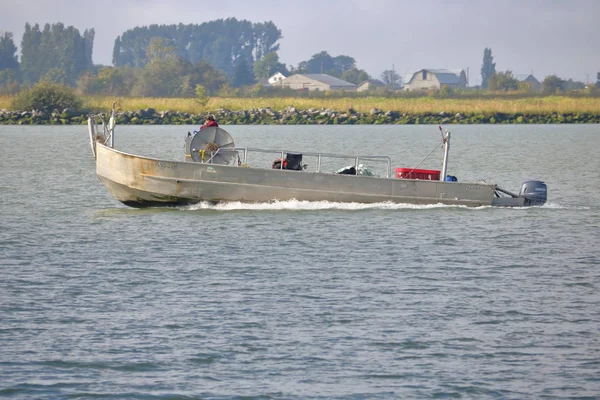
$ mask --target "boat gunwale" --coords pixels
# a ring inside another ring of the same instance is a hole
[[[295,171],[283,169],[275,169],[263,167],[243,167],[232,165],[200,163],[196,162],[161,159],[153,157],[137,155],[120,150],[114,148],[101,143],[98,143],[107,150],[126,156],[135,158],[157,162],[166,162],[184,165],[198,165],[222,168],[220,167],[250,169],[270,171],[277,171],[291,173],[295,173],[302,172],[306,174],[340,176],[340,177],[344,176],[354,178],[371,178],[379,180],[385,180],[409,182],[426,182],[465,185],[476,185],[497,187],[497,185],[493,183],[481,182],[450,182],[439,180],[411,179],[390,177],[386,177],[363,175],[337,174],[336,173],[309,171]],[[158,177],[158,175],[153,175],[154,177]]]

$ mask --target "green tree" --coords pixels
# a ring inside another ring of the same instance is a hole
[[[96,75],[93,71],[87,71],[80,76],[77,81],[76,87],[79,93],[84,94],[109,94],[102,91],[104,90],[103,86],[100,82]]]
[[[267,54],[261,59],[256,61],[253,66],[254,74],[257,79],[267,79],[275,73],[280,72],[285,75],[289,74],[285,65],[279,62],[279,57],[276,52],[272,52]]]
[[[41,68],[42,60],[38,53],[41,41],[41,32],[37,23],[33,26],[26,22],[24,32],[21,43],[21,71],[23,82],[32,83],[39,81],[41,74]]]
[[[306,61],[302,61],[295,67],[291,66],[290,69],[290,74],[304,74],[309,73],[308,68],[308,62]]]
[[[393,70],[386,70],[382,72],[381,77],[382,81],[387,85],[390,90],[395,90],[400,88],[401,86],[401,77]]]
[[[202,106],[202,107],[206,106],[206,105],[210,99],[209,98],[207,94],[206,88],[202,85],[198,84],[196,84],[195,90],[196,98],[196,102]]]
[[[164,96],[177,96],[182,95],[181,84],[185,74],[177,74],[177,70],[185,69],[178,60],[175,54],[175,48],[168,45],[168,41],[160,37],[154,37],[150,41],[144,53],[146,56],[146,65],[138,72],[134,86],[132,89],[132,95],[139,96],[157,97]],[[182,82],[189,84],[187,79]]]
[[[511,71],[508,70],[504,72],[495,72],[489,77],[488,84],[488,89],[491,91],[508,91],[515,90],[515,91],[519,89],[519,84],[518,79],[514,78]]]
[[[36,110],[46,112],[51,112],[55,110],[61,111],[65,109],[78,110],[81,106],[81,102],[77,96],[73,88],[67,86],[49,82],[40,82],[29,89],[21,92],[14,96],[12,102],[13,109],[20,110]]]
[[[357,69],[358,68],[354,67],[348,70],[347,70],[341,75],[341,79],[351,83],[358,84],[365,81],[366,80],[370,79],[370,77],[366,71]]]
[[[45,76],[53,69],[59,69],[63,71],[69,84],[74,84],[81,73],[92,68],[92,51],[94,35],[94,29],[86,30],[82,36],[77,29],[71,26],[66,27],[61,23],[51,24],[46,24],[41,32],[38,24],[33,26],[26,24],[21,46],[21,68],[23,80],[30,83],[35,83]]]
[[[190,80],[186,78],[189,66],[186,60],[177,59],[170,62],[166,62],[155,60],[136,72],[136,77],[135,82],[131,90],[132,96],[151,97],[180,97],[193,96],[193,89],[191,94]]]
[[[19,64],[16,53],[17,49],[14,43],[13,38],[13,34],[10,32],[5,32],[4,35],[0,36],[0,70],[10,69],[16,71],[19,69]]]
[[[250,66],[244,58],[240,58],[236,63],[233,75],[232,82],[233,86],[238,88],[242,86],[250,85],[255,83],[255,77],[253,72]]]
[[[562,79],[555,75],[551,75],[546,77],[542,83],[542,89],[543,93],[548,94],[555,94],[560,92],[564,92],[566,85],[566,81]]]
[[[177,58],[176,53],[176,48],[172,44],[170,40],[160,37],[153,37],[150,41],[147,48],[145,52],[146,56],[146,62],[151,64],[156,63],[162,63],[168,65],[172,63]]]
[[[356,62],[354,58],[346,55],[340,55],[333,58],[334,70],[337,74],[337,76],[342,76],[344,72],[345,72],[351,69],[356,68]]]
[[[267,22],[254,24],[253,28],[254,44],[254,59],[259,60],[270,53],[276,53],[279,49],[279,44],[277,43],[282,37],[282,32],[273,22],[269,21]]]
[[[221,71],[215,68],[211,65],[205,62],[199,62],[193,66],[192,77],[193,75],[193,82],[199,83],[203,85],[208,91],[208,93],[217,93],[222,87],[228,83],[227,76]]]
[[[444,99],[453,97],[455,92],[454,89],[447,85],[442,85],[442,86],[439,90],[431,91],[429,94],[431,97]]]
[[[68,84],[68,78],[65,71],[63,69],[57,68],[51,68],[42,76],[41,81],[62,84]]]
[[[237,97],[241,91],[237,88],[233,87],[228,83],[227,83],[221,87],[218,93],[219,97]]]
[[[200,63],[193,65],[188,61],[178,57],[172,58],[168,57],[165,59],[155,59],[144,67],[140,69],[134,69],[135,73],[135,82],[131,90],[131,94],[135,96],[160,97],[196,97],[195,89],[197,84],[202,85],[211,92],[215,92],[221,88],[227,81],[226,76],[221,72],[215,69],[210,65],[206,63]],[[250,76],[253,80],[253,75],[250,70]]]
[[[300,62],[296,68],[292,68],[291,73],[306,73],[315,74],[322,73],[331,75],[340,78],[345,72],[356,69],[356,62],[354,58],[346,55],[340,55],[333,57],[326,51],[321,51],[321,52],[314,54],[309,60]],[[352,76],[351,74],[347,76]]]
[[[81,66],[82,69],[85,70],[92,68],[93,64],[92,58],[93,54],[93,46],[95,35],[95,30],[93,29],[85,30],[82,37],[83,41],[82,46],[83,44],[83,50],[79,54]]]
[[[96,72],[92,71],[88,71],[80,76],[77,82],[77,87],[80,92],[86,94],[99,94],[121,96],[128,95],[130,92],[135,80],[135,70],[129,67],[101,67]]]
[[[563,88],[566,91],[577,90],[581,90],[585,89],[586,86],[584,82],[578,81],[574,81],[573,79],[569,79],[564,83]]]
[[[313,55],[310,60],[306,61],[306,66],[307,72],[312,74],[325,73],[329,73],[330,71],[334,71],[335,66],[333,57],[332,57],[325,51],[320,51],[322,52]]]
[[[136,27],[125,32],[116,38],[113,53],[113,65],[118,66],[144,67],[148,59],[146,52],[152,38],[161,37],[174,46],[176,55],[194,64],[202,61],[210,64],[214,67],[225,72],[228,76],[232,76],[238,59],[243,58],[251,67],[255,60],[260,60],[266,55],[279,49],[278,41],[282,38],[281,31],[271,22],[255,23],[245,20],[238,20],[234,18],[213,20],[202,24],[154,25],[143,27]]]
[[[535,90],[532,84],[528,82],[520,81],[518,83],[518,88],[517,90],[522,93],[533,93]]]
[[[0,71],[0,95],[9,94],[13,94],[18,92],[20,87],[19,78],[17,72],[13,69],[4,69]]]
[[[492,51],[489,47],[484,49],[483,63],[481,68],[482,84],[482,88],[487,89],[488,87],[488,81],[492,75],[496,72],[495,68],[496,64],[493,62]]]

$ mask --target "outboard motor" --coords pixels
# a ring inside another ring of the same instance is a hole
[[[519,195],[525,199],[525,206],[540,205],[546,204],[547,196],[547,185],[542,181],[532,180],[523,182]]]

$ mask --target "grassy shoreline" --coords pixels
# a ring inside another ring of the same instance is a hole
[[[220,109],[226,109],[234,111],[268,108],[275,110],[281,110],[292,105],[298,110],[319,109],[326,109],[342,111],[353,109],[359,112],[368,112],[376,107],[384,111],[395,111],[415,115],[422,115],[443,112],[447,113],[478,114],[490,115],[498,113],[505,114],[522,114],[547,115],[555,113],[564,114],[600,114],[600,98],[555,96],[520,98],[515,99],[495,97],[472,99],[437,99],[429,97],[407,98],[362,97],[330,98],[304,98],[300,97],[260,98],[226,98],[212,97],[204,107],[194,99],[186,98],[143,98],[96,96],[83,96],[84,108],[94,111],[106,111],[110,109],[114,100],[121,111],[130,111],[151,108],[160,111],[184,112],[194,114],[204,113]],[[0,96],[0,109],[11,110],[11,96]]]
[[[214,97],[210,99],[206,106],[200,106],[194,99],[144,98],[127,98],[91,97],[85,98],[85,104],[91,109],[100,111],[110,109],[114,100],[121,110],[134,110],[150,108],[163,111],[169,110],[196,114],[219,109],[228,109],[234,111],[267,108],[274,110],[281,110],[289,106],[293,106],[298,110],[318,109],[322,108],[343,111],[353,109],[359,112],[368,112],[374,108],[378,108],[384,111],[396,111],[418,115],[442,112],[451,113],[490,114],[498,113],[511,114],[594,113],[600,114],[600,98],[573,98],[553,96],[545,97],[526,98],[513,100],[492,98],[488,99],[436,99],[425,97],[412,99],[367,97],[363,98],[223,98]]]
[[[221,124],[255,125],[260,124],[439,124],[529,124],[600,123],[600,98],[552,96],[546,97],[512,98],[436,99],[431,97],[405,98],[350,97],[340,98],[212,98],[204,106],[194,99],[170,98],[144,98],[82,97],[84,111],[63,110],[57,113],[42,113],[30,111],[3,111],[10,102],[10,97],[0,97],[0,125],[85,124],[89,112],[108,112],[115,101],[117,106],[117,123],[122,124],[150,125],[183,124],[201,124],[208,113],[215,114]]]

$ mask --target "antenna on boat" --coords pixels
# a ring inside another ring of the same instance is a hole
[[[445,135],[441,126],[439,126],[440,131],[442,135],[442,140],[444,147],[444,155],[443,159],[442,170],[440,174],[440,181],[444,181],[446,177],[447,171],[448,157],[450,145],[450,139],[451,135],[449,131],[446,129]]]
[[[113,102],[111,114],[111,116],[109,120],[108,127],[110,135],[110,147],[114,149],[114,131],[116,123],[115,114],[115,112],[116,102]]]

